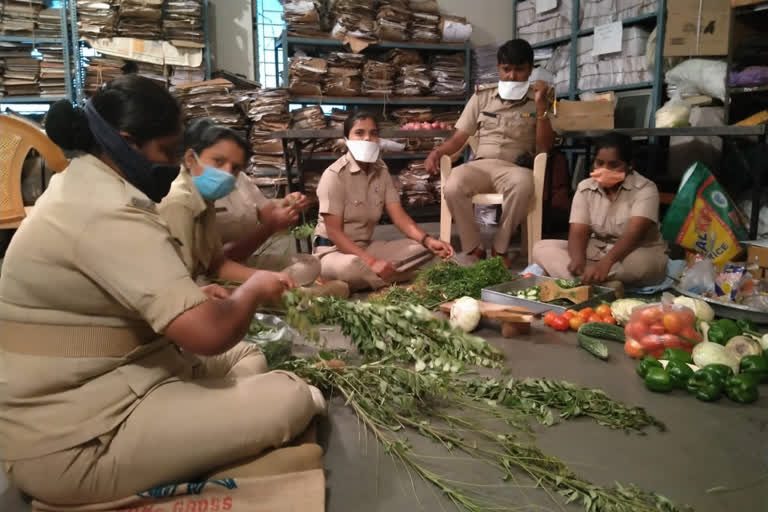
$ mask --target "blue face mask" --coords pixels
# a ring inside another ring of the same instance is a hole
[[[228,195],[234,190],[236,179],[229,173],[208,165],[204,167],[203,174],[193,177],[194,184],[203,198],[206,200],[214,201],[222,198]],[[199,164],[199,158],[195,155]]]

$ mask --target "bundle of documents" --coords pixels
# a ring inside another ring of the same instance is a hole
[[[81,37],[90,38],[107,38],[112,37],[115,33],[115,28],[117,20],[117,6],[120,0],[106,0],[102,1],[82,0],[77,0],[76,4],[77,8],[78,30]]]
[[[436,13],[424,12],[417,12],[416,8],[412,2],[411,7],[414,11],[412,14],[409,26],[410,39],[414,41],[429,42],[438,42],[442,39],[439,30],[440,15]]]
[[[432,93],[437,96],[446,97],[464,97],[466,90],[465,67],[466,66],[465,57],[461,52],[456,54],[440,54],[436,55],[432,58],[431,71],[434,82],[432,89]]]
[[[283,12],[282,17],[286,24],[289,35],[303,37],[318,37],[327,36],[324,29],[323,17],[327,8],[327,2],[318,0],[281,0],[283,7]]]
[[[86,77],[84,89],[85,96],[90,96],[96,92],[104,83],[107,83],[123,74],[123,68],[126,64],[124,60],[116,57],[102,55],[102,56],[90,58],[86,68]]]
[[[218,124],[236,129],[244,129],[246,121],[240,109],[235,102],[235,98],[231,91],[234,85],[226,79],[215,79],[210,81],[196,82],[180,85],[174,88],[173,92],[180,102],[187,122],[199,118],[210,118]]]
[[[421,53],[415,50],[406,50],[397,48],[389,51],[386,55],[384,60],[396,67],[400,67],[406,65],[416,65],[423,64]]]
[[[249,166],[250,174],[254,174],[255,170],[261,167],[268,167],[274,169],[285,169],[282,155],[283,151],[282,142],[272,136],[272,132],[290,129],[291,118],[287,108],[290,98],[288,90],[284,89],[260,89],[250,95],[252,99],[248,105],[246,113],[251,124],[249,132],[249,139],[253,153]]]
[[[166,0],[163,10],[162,22],[163,32],[163,38],[178,46],[202,48],[205,46],[205,40],[203,28],[202,9],[202,0]]]
[[[41,97],[62,97],[66,95],[65,71],[66,71],[63,56],[63,50],[61,46],[51,45],[42,45],[37,49],[42,53],[43,57],[40,63],[40,73],[39,77],[40,93]]]
[[[400,66],[395,89],[395,94],[399,96],[419,96],[429,94],[431,83],[431,78],[429,70],[426,65],[409,65]]]
[[[396,177],[400,184],[401,200],[404,206],[411,207],[419,207],[439,203],[440,199],[438,187],[440,176],[431,174],[426,171],[424,160],[414,160],[409,163],[407,167]]]
[[[377,13],[377,23],[375,33],[378,39],[389,41],[405,41],[409,39],[408,29],[408,25],[411,18],[411,13],[408,0],[382,0]]]
[[[344,123],[351,113],[352,111],[333,108],[329,120],[329,128],[339,130],[343,129]]]
[[[498,44],[489,44],[472,49],[472,82],[473,86],[489,83],[495,83],[499,81],[497,60]]]
[[[335,23],[331,32],[331,37],[342,39],[347,36],[373,41],[377,38],[375,32],[377,26],[376,19],[377,11],[375,7],[375,2],[368,0],[336,0],[331,10]]]
[[[37,25],[34,36],[40,38],[61,38],[61,9],[53,8],[48,8],[40,11],[38,17]]]
[[[163,0],[119,0],[119,7],[117,25],[117,35],[123,37],[130,37],[140,39],[156,40],[161,38],[162,28]]]
[[[39,14],[43,6],[43,0],[6,0],[0,7],[0,34],[8,36],[25,37],[32,37],[35,30]]]
[[[205,80],[205,69],[204,65],[197,67],[174,66],[170,77],[170,82],[172,86],[176,86],[191,82],[199,82]]]
[[[366,61],[363,67],[363,93],[372,96],[388,96],[392,95],[393,91],[395,72],[393,65],[389,63],[370,59]]]
[[[289,69],[289,89],[292,94],[302,96],[320,96],[322,92],[322,84],[325,78],[328,65],[326,59],[315,58],[300,56],[292,56]]]
[[[168,86],[168,79],[166,65],[149,63],[139,61],[127,60],[125,69],[127,73],[135,73],[153,81],[165,88]]]
[[[40,71],[40,60],[30,56],[31,47],[28,45],[16,45],[6,46],[3,44],[0,48],[0,56],[4,61],[2,83],[6,96],[40,96],[40,87],[38,82]]]
[[[572,15],[572,0],[560,0],[555,8],[538,14],[535,0],[525,0],[517,3],[516,11],[518,31],[518,36],[532,44],[546,40],[569,35],[572,29],[571,23]]]
[[[400,108],[393,111],[392,115],[401,126],[412,122],[430,122],[433,118],[432,108],[428,107],[411,107],[407,108]]]
[[[328,67],[323,86],[324,94],[332,96],[358,96],[361,92],[361,70],[364,59],[364,55],[352,53],[332,52],[327,59]]]
[[[321,130],[327,127],[325,117],[322,108],[316,105],[315,106],[305,107],[291,112],[292,128],[298,130]]]

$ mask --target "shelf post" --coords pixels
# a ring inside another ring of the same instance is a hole
[[[656,44],[654,62],[652,96],[652,114],[649,121],[649,128],[655,128],[655,113],[660,108],[661,104],[663,88],[663,79],[664,65],[663,56],[665,36],[666,12],[666,0],[658,0],[657,12],[656,39]]]
[[[75,64],[70,57],[70,48],[71,40],[68,36],[67,10],[68,8],[69,0],[65,0],[62,4],[60,15],[60,22],[62,51],[64,64],[64,69],[66,93],[67,98],[72,102],[76,101],[73,92],[73,82],[72,69]]]

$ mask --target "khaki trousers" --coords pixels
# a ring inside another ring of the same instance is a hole
[[[387,280],[381,278],[358,256],[339,252],[335,247],[317,247],[315,254],[321,261],[321,278],[325,280],[338,280],[348,282],[351,291],[370,289],[379,289],[393,283],[408,280],[413,276],[412,270],[434,258],[433,254],[429,253],[405,266],[402,272],[397,273]],[[401,261],[425,251],[424,247],[417,242],[409,239],[402,239],[393,241],[375,241],[367,243],[358,242],[358,245],[374,258],[393,262],[397,267],[397,262]]]
[[[469,252],[483,245],[479,228],[475,221],[472,197],[477,194],[490,193],[501,193],[503,196],[501,220],[493,241],[493,249],[500,254],[506,254],[509,247],[511,236],[527,215],[530,200],[534,191],[532,171],[498,159],[479,159],[459,166],[452,170],[444,187],[444,194],[447,204],[456,223],[463,252]]]
[[[250,257],[247,261],[247,266],[258,269],[286,273],[296,282],[298,286],[308,286],[314,283],[321,273],[321,264],[315,256],[307,254],[264,254]]]
[[[653,247],[639,247],[626,256],[623,261],[614,264],[611,268],[607,280],[618,280],[625,284],[637,286],[645,286],[658,284],[665,279],[668,258],[662,245]],[[564,240],[542,240],[533,247],[533,261],[545,270],[548,275],[553,277],[570,279],[574,277],[567,269],[570,259],[568,252],[568,242]],[[591,238],[586,250],[587,264],[597,263],[610,250],[612,246]]]
[[[294,374],[282,371],[267,372],[266,360],[255,345],[241,343],[223,355],[196,359],[190,373],[181,380],[162,385],[147,394],[131,414],[116,430],[75,448],[32,459],[8,463],[10,479],[23,491],[44,502],[62,505],[103,502],[118,499],[168,483],[189,481],[233,463],[239,463],[248,457],[254,458],[265,450],[283,445],[304,431],[316,412],[308,385]]]

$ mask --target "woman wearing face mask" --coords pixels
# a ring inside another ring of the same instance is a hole
[[[320,216],[314,239],[314,254],[320,259],[322,267],[321,278],[346,281],[352,290],[377,289],[403,278],[413,269],[436,256],[446,259],[454,255],[450,245],[434,238],[418,227],[401,206],[400,199],[386,166],[380,158],[378,130],[375,119],[369,114],[359,111],[344,122],[344,134],[347,140],[348,153],[327,168],[322,176],[317,189]],[[374,230],[380,219],[384,208],[398,229],[409,238],[393,241],[372,241]]]
[[[656,184],[631,169],[632,143],[630,136],[612,133],[597,141],[594,167],[590,177],[580,182],[572,203],[568,241],[556,240],[543,240],[534,247],[532,259],[552,277],[565,278],[580,276],[585,283],[601,283],[614,280],[626,284],[639,286],[657,284],[664,279],[668,259],[659,226],[659,195]]]
[[[159,206],[159,213],[168,226],[172,236],[181,243],[181,255],[193,279],[200,277],[209,277],[238,282],[245,282],[256,270],[234,261],[230,253],[241,254],[240,246],[252,244],[248,238],[223,245],[217,225],[217,212],[213,202],[227,198],[235,187],[236,181],[246,164],[249,151],[247,143],[233,130],[220,126],[207,119],[199,119],[189,124],[184,134],[184,164],[169,193]],[[285,273],[275,276],[293,285],[292,275],[299,277],[302,285],[312,284],[319,274],[321,265],[312,256],[303,255],[303,259],[294,261]]]
[[[297,436],[324,407],[322,395],[291,373],[266,371],[265,358],[253,345],[240,343],[259,304],[279,298],[287,284],[272,273],[256,273],[231,294],[222,289],[197,287],[179,256],[179,249],[155,210],[178,173],[181,111],[167,90],[148,79],[128,74],[99,89],[82,110],[65,101],[53,104],[46,120],[46,133],[62,148],[76,153],[66,171],[55,176],[15,235],[6,254],[0,282],[0,364],[3,376],[0,388],[0,455],[12,481],[24,492],[51,505],[74,505],[101,502],[128,497],[162,484],[199,478],[218,468],[252,458]]]

